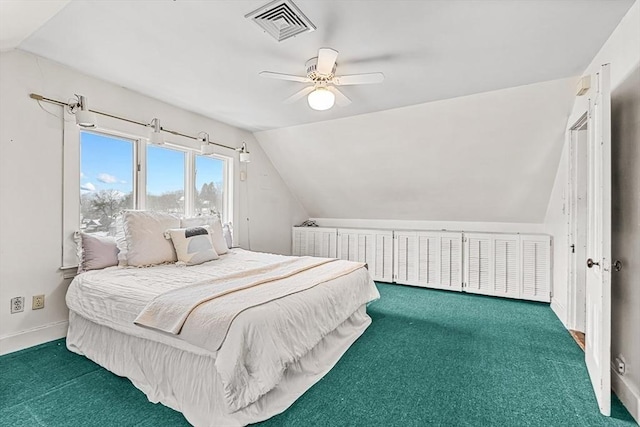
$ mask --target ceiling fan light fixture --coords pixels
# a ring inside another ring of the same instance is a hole
[[[323,111],[332,108],[335,102],[335,95],[325,87],[318,87],[310,93],[307,98],[309,106],[313,109],[319,111]]]

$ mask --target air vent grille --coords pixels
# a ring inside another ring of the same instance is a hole
[[[314,31],[316,28],[311,22],[291,0],[276,0],[244,16],[252,20],[264,30],[279,42],[302,33]]]

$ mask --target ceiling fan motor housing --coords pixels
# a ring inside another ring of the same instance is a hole
[[[321,74],[317,72],[317,62],[318,58],[315,57],[308,60],[305,65],[306,69],[307,77],[315,82],[328,81],[332,80],[335,75],[336,68],[338,63],[334,63],[332,70],[330,74]]]

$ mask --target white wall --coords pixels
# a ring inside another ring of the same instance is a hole
[[[288,254],[290,250],[291,225],[307,217],[263,152],[251,133],[163,103],[110,83],[90,77],[51,61],[20,51],[0,53],[0,215],[0,354],[62,336],[66,331],[67,311],[64,298],[68,284],[60,271],[62,252],[62,120],[46,113],[28,95],[31,91],[54,99],[67,100],[75,93],[87,95],[92,108],[145,122],[159,116],[164,127],[195,135],[199,131],[209,131],[212,140],[235,148],[245,140],[252,155],[252,162],[246,166],[249,178],[244,183],[236,179],[235,202],[236,232],[242,247],[248,247],[247,216],[251,219],[251,249]],[[16,296],[26,296],[26,310],[21,313],[10,315],[9,299]],[[32,311],[30,300],[36,294],[46,294],[45,309]],[[44,103],[42,107],[61,117],[62,108]],[[220,154],[236,156],[234,152],[222,149]],[[238,178],[240,167],[236,160],[235,173]]]
[[[311,216],[323,218],[423,221],[464,221],[514,223],[542,223],[544,218],[563,142],[564,128],[572,105],[575,79],[571,78],[533,84],[340,119],[255,133],[256,137],[276,168]]]
[[[615,391],[636,419],[640,420],[640,341],[638,333],[640,322],[640,227],[638,194],[640,194],[638,142],[640,138],[638,121],[640,117],[638,99],[640,92],[638,76],[640,60],[640,4],[637,0],[583,74],[593,74],[605,63],[611,63],[612,109],[612,160],[614,168],[613,177],[612,256],[626,261],[623,274],[612,272],[612,357],[623,356],[628,370],[624,377],[613,375],[612,384]],[[545,220],[545,229],[553,235],[556,242],[554,261],[554,294],[552,305],[559,317],[565,324],[569,323],[562,309],[568,303],[567,275],[570,250],[566,247],[567,221],[565,210],[565,194],[567,190],[568,168],[568,144],[565,144],[555,181]],[[568,125],[572,125],[588,107],[588,96],[576,98]],[[560,247],[563,241],[565,246],[563,251]]]

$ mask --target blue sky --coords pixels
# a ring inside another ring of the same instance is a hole
[[[133,188],[133,143],[128,140],[86,132],[81,132],[81,189],[87,191],[109,189],[114,189],[123,193],[130,193]],[[168,191],[182,190],[184,186],[184,152],[153,146],[149,146],[147,153],[147,185],[148,193],[155,194],[161,194]],[[221,183],[223,179],[223,161],[203,156],[196,156],[196,165],[197,169],[196,186],[198,190],[207,182]]]

